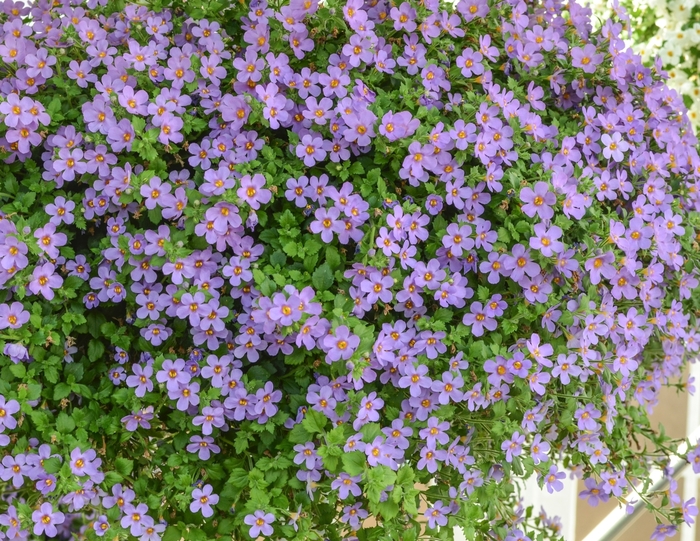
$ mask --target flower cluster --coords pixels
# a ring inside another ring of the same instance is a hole
[[[36,536],[204,541],[221,537],[346,540],[449,535],[459,525],[468,539],[526,540],[557,537],[559,520],[526,512],[517,499],[513,483],[534,474],[549,492],[561,490],[566,467],[585,479],[587,501],[626,500],[653,465],[662,465],[678,445],[648,423],[662,386],[679,384],[685,364],[700,350],[698,276],[700,265],[700,157],[682,99],[621,40],[622,24],[614,18],[592,31],[589,11],[573,1],[467,0],[390,3],[386,0],[235,2],[189,0],[185,3],[39,0],[30,6],[8,0],[0,6],[0,180],[0,346],[1,537],[18,540]],[[658,538],[693,520],[697,507],[674,496],[659,510]],[[639,434],[659,448],[647,454],[633,443]]]
[[[695,131],[700,127],[700,85],[697,76],[699,58],[698,47],[700,43],[700,6],[677,0],[641,0],[637,1],[617,0],[611,2],[596,0],[591,5],[595,17],[607,17],[613,11],[623,16],[627,29],[626,42],[641,54],[643,61],[649,65],[657,61],[666,73],[668,86],[681,94],[688,109],[688,116]]]

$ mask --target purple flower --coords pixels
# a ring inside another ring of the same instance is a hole
[[[18,269],[22,269],[26,267],[28,263],[28,260],[26,256],[28,249],[26,244],[11,236],[6,236],[4,242],[4,243],[0,245],[0,265],[2,269],[9,270],[14,268]]]
[[[331,484],[331,488],[338,491],[339,499],[347,499],[350,494],[356,497],[360,497],[362,495],[362,491],[358,484],[361,480],[361,475],[351,476],[344,472],[341,472],[338,477]]]
[[[362,398],[356,420],[353,424],[353,428],[359,431],[360,427],[368,422],[375,422],[379,420],[379,411],[384,405],[384,401],[378,397],[376,392],[372,392],[367,396]]]
[[[394,279],[390,276],[385,276],[379,272],[375,272],[370,275],[368,279],[363,281],[360,285],[360,289],[367,294],[367,301],[371,304],[375,303],[379,300],[385,303],[390,303],[393,298],[391,288],[394,284]]]
[[[572,66],[580,68],[587,73],[595,73],[597,66],[601,64],[604,58],[603,54],[597,52],[596,46],[589,43],[582,48],[578,47],[571,48]]]
[[[603,482],[597,483],[593,477],[588,477],[583,481],[587,489],[579,493],[579,497],[587,499],[588,504],[593,507],[597,506],[599,502],[606,503],[610,497],[603,491]]]
[[[76,448],[71,452],[70,459],[70,467],[73,474],[81,477],[84,476],[89,476],[93,482],[100,482],[104,479],[104,475],[100,473],[98,469],[103,461],[96,457],[96,452],[92,449],[82,452],[80,448]]]
[[[468,79],[474,75],[480,75],[484,73],[484,68],[481,62],[483,60],[483,56],[481,53],[470,48],[465,48],[460,56],[457,57],[455,63],[461,70],[461,74]]]
[[[48,537],[55,537],[57,534],[57,530],[56,526],[62,524],[65,520],[65,515],[58,511],[54,512],[53,509],[52,504],[48,502],[43,502],[40,508],[32,513],[32,519],[34,523],[33,531],[35,535],[40,535],[44,534]]]
[[[601,137],[601,141],[604,145],[603,152],[604,157],[608,159],[612,159],[617,162],[623,161],[625,152],[630,149],[630,144],[623,140],[620,132],[615,132],[611,135],[604,133]]]
[[[132,144],[135,138],[135,133],[132,125],[128,119],[122,119],[116,124],[109,128],[107,135],[108,141],[109,141],[114,152],[121,152],[122,150],[131,151]]]
[[[244,524],[251,526],[249,530],[249,535],[254,539],[261,535],[266,537],[272,535],[273,529],[271,525],[275,520],[275,516],[271,513],[266,513],[260,509],[251,514],[247,515],[244,519]]]
[[[344,119],[347,126],[343,133],[343,138],[349,142],[362,146],[370,145],[372,137],[376,136],[373,128],[374,122],[378,119],[370,112],[366,110],[356,114],[354,113]]]
[[[31,98],[27,97],[20,98],[17,93],[9,93],[5,101],[0,104],[0,113],[5,114],[4,122],[7,127],[14,128],[18,126],[30,126],[33,120],[33,116],[30,112],[35,103]]]
[[[547,453],[551,450],[550,444],[547,441],[543,440],[541,434],[536,434],[530,448],[531,457],[532,457],[535,464],[538,464],[542,462],[546,462],[548,459]]]
[[[462,321],[464,325],[471,326],[473,335],[478,337],[484,335],[484,330],[493,331],[496,329],[498,324],[494,318],[488,316],[487,311],[480,302],[473,302],[470,307],[470,313],[464,315]]]
[[[38,229],[34,232],[34,236],[37,240],[37,244],[42,251],[46,252],[51,259],[56,259],[59,255],[58,247],[65,245],[67,241],[67,237],[65,234],[56,232],[56,225],[50,222],[43,227]]]
[[[674,537],[677,532],[677,526],[664,524],[660,524],[656,526],[656,527],[650,538],[653,541],[663,541],[664,539]]]
[[[399,380],[398,385],[402,388],[409,388],[411,396],[418,397],[423,393],[423,389],[430,389],[432,385],[432,380],[427,375],[429,371],[428,367],[424,365],[420,365],[416,367],[410,365],[405,369],[405,373]]]
[[[570,376],[577,377],[582,373],[582,369],[576,365],[577,356],[574,354],[564,355],[566,354],[559,354],[557,358],[557,365],[552,370],[552,375],[559,378],[562,384],[567,385],[570,383]]]
[[[106,515],[100,515],[93,524],[93,528],[97,536],[102,537],[105,535],[110,526]]]
[[[574,417],[577,421],[579,430],[597,431],[599,424],[594,420],[600,418],[601,413],[594,405],[589,403],[583,408],[578,408],[575,412]]]
[[[55,274],[55,266],[50,263],[46,263],[41,266],[36,267],[32,275],[32,279],[29,283],[28,288],[33,294],[40,294],[48,300],[52,300],[54,297],[54,289],[60,288],[63,283],[63,278]]]
[[[29,476],[29,467],[26,462],[26,456],[23,454],[19,454],[14,457],[10,455],[5,456],[2,460],[0,468],[0,478],[4,481],[12,480],[13,487],[18,488],[24,484],[24,476]]]
[[[429,447],[434,447],[438,443],[445,445],[449,442],[449,437],[446,431],[450,429],[450,424],[448,421],[440,422],[436,417],[430,417],[428,420],[427,427],[423,429],[419,432],[420,437],[425,440]]]
[[[501,449],[506,452],[506,461],[510,463],[514,460],[512,459],[522,454],[522,445],[525,440],[525,436],[516,431],[510,439],[504,441],[501,446]]]
[[[351,506],[347,506],[343,508],[343,514],[340,518],[341,522],[349,524],[353,530],[358,530],[361,526],[361,521],[368,517],[368,512],[361,507],[362,503],[356,503]]]
[[[225,422],[224,417],[224,410],[220,407],[215,407],[207,406],[202,409],[202,415],[196,416],[193,418],[192,423],[196,426],[201,426],[203,434],[207,435],[211,435],[214,427],[220,428],[224,426]]]
[[[80,88],[87,88],[89,83],[93,83],[97,82],[97,75],[91,73],[92,66],[86,61],[82,61],[79,63],[76,61],[70,61],[69,68],[66,73],[69,78],[75,80]]]
[[[297,453],[294,458],[294,463],[299,465],[304,464],[307,470],[315,469],[317,464],[321,460],[315,449],[315,445],[311,442],[307,442],[306,444],[299,444],[294,446],[294,449]]]
[[[405,111],[394,113],[390,111],[383,116],[381,125],[379,129],[379,133],[384,136],[390,141],[395,141],[404,138],[409,137],[414,134],[420,125],[420,120],[412,118],[409,112]]]
[[[523,213],[530,217],[538,216],[541,220],[549,220],[554,216],[554,212],[551,207],[556,204],[556,197],[553,193],[549,191],[549,187],[547,183],[541,181],[536,183],[534,191],[528,187],[523,188],[520,193],[520,198],[525,204],[522,208]]]
[[[344,228],[344,223],[339,219],[340,215],[340,212],[335,206],[328,209],[320,208],[315,211],[315,220],[310,223],[310,230],[315,234],[321,233],[321,239],[326,243],[330,243],[333,238],[333,233],[341,233]]]
[[[545,486],[547,490],[550,494],[556,491],[557,492],[563,490],[563,484],[561,480],[566,478],[566,473],[558,470],[557,465],[552,465],[549,469],[548,473],[543,475],[543,478],[545,482]]]
[[[136,388],[135,393],[137,397],[143,397],[146,392],[151,392],[153,389],[153,382],[151,378],[153,374],[153,368],[150,364],[143,367],[137,364],[132,366],[133,375],[127,377],[126,382],[129,387]]]
[[[242,199],[248,203],[251,208],[258,210],[261,204],[266,204],[271,200],[272,192],[268,189],[264,188],[266,181],[265,177],[261,174],[256,174],[252,176],[248,175],[243,176],[240,180],[240,187],[237,191],[237,195]]]
[[[0,305],[0,329],[7,329],[5,328],[17,329],[21,328],[24,324],[28,322],[30,317],[30,313],[24,309],[23,303],[13,302],[11,306],[4,303]]]
[[[212,493],[213,489],[211,485],[207,484],[201,489],[195,488],[192,493],[193,500],[190,505],[189,509],[194,513],[199,512],[206,518],[213,516],[214,512],[211,506],[216,505],[219,500],[219,496]]]
[[[16,364],[20,362],[29,360],[29,356],[27,348],[23,344],[10,343],[6,343],[3,349],[3,354],[9,357],[12,362]]]
[[[135,412],[122,418],[121,422],[125,424],[126,431],[136,431],[139,427],[150,430],[151,426],[149,421],[153,419],[153,414],[147,411],[143,410],[144,411]]]
[[[197,453],[200,460],[204,460],[205,461],[209,459],[212,453],[216,454],[220,453],[220,447],[214,443],[214,439],[209,436],[192,435],[189,443],[186,448],[189,453]]]
[[[51,216],[50,223],[56,226],[60,225],[62,222],[66,224],[72,224],[74,221],[74,216],[72,212],[75,207],[75,202],[68,200],[61,196],[55,198],[54,203],[49,203],[45,208],[47,214]]]
[[[550,257],[563,251],[564,247],[563,243],[558,240],[563,234],[562,230],[557,226],[553,225],[549,227],[543,223],[539,223],[534,226],[535,236],[530,238],[530,246],[535,249],[539,250],[545,257]]]
[[[303,160],[304,164],[308,167],[314,166],[317,162],[325,160],[327,153],[326,146],[322,137],[314,137],[314,136],[307,134],[302,137],[296,148],[296,156]]]
[[[144,527],[152,523],[152,519],[147,514],[148,510],[148,506],[142,503],[135,506],[130,503],[126,503],[123,508],[124,515],[121,519],[120,523],[123,528],[129,528],[131,535],[138,537],[143,534]]]
[[[329,364],[341,360],[349,360],[352,356],[360,343],[360,338],[350,332],[350,330],[347,326],[343,325],[334,329],[333,334],[327,335],[324,339],[323,345],[326,351],[326,360]]]
[[[399,8],[392,8],[390,12],[391,19],[394,21],[394,30],[402,30],[408,33],[415,31],[417,27],[415,20],[416,18],[416,12],[409,3],[403,2]]]
[[[164,200],[168,197],[172,188],[171,184],[166,182],[164,183],[159,177],[155,176],[150,179],[149,184],[144,184],[140,189],[140,193],[145,199],[144,204],[147,209],[155,209],[157,205],[162,204]]]
[[[605,252],[605,253],[594,258],[586,260],[584,267],[589,273],[590,280],[593,285],[597,285],[601,281],[601,277],[605,277],[609,280],[615,277],[616,271],[612,263],[615,262],[615,255],[611,252]]]
[[[273,383],[269,381],[265,383],[264,387],[258,390],[255,395],[257,399],[254,410],[258,418],[258,423],[265,423],[268,418],[274,416],[278,410],[278,408],[275,404],[281,400],[283,396],[282,392],[274,389]]]
[[[424,516],[427,520],[429,528],[435,528],[438,526],[446,526],[448,521],[446,514],[450,514],[450,510],[449,506],[445,506],[441,500],[437,500],[432,507],[428,507],[424,512]]]

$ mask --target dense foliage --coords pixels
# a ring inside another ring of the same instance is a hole
[[[650,464],[663,465],[680,444],[651,429],[648,418],[663,384],[679,385],[683,366],[700,347],[697,323],[700,210],[700,161],[681,97],[621,41],[622,24],[611,20],[592,33],[588,11],[575,3],[465,0],[456,3],[293,0],[288,4],[209,2],[39,1],[29,7],[7,0],[2,6],[0,284],[6,295],[0,307],[0,360],[1,530],[9,540],[34,536],[156,540],[254,539],[321,540],[449,539],[460,525],[468,539],[519,540],[557,538],[558,522],[519,505],[517,480],[535,473],[548,491],[560,490],[567,469],[585,477],[588,502],[641,498]],[[698,513],[693,501],[680,502],[673,491],[656,512],[663,524],[652,534],[659,540]]]

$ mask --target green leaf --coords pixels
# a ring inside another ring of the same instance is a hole
[[[144,130],[145,126],[145,120],[139,117],[134,117],[131,119],[131,123],[136,134],[142,134]]]
[[[241,454],[248,449],[249,444],[248,440],[252,438],[253,435],[243,431],[239,431],[236,435],[234,442],[234,446],[236,453]]]
[[[37,400],[41,396],[42,386],[39,384],[28,384],[28,388],[27,399],[30,400]]]
[[[234,468],[231,472],[229,479],[230,484],[237,488],[243,488],[248,486],[248,472],[242,468]]]
[[[316,433],[320,433],[324,432],[324,428],[328,420],[326,416],[320,412],[310,409],[307,412],[305,417],[302,422],[302,426],[311,434]]]
[[[105,350],[102,342],[98,340],[93,339],[89,341],[88,350],[88,358],[92,361],[96,361],[100,360],[103,355]]]
[[[405,488],[413,488],[415,481],[415,473],[410,466],[402,466],[398,471],[396,480],[397,484]]]
[[[60,98],[56,97],[52,99],[52,101],[48,104],[47,109],[47,111],[52,118],[56,113],[57,113],[61,111],[62,107],[62,102]]]
[[[129,476],[133,469],[133,461],[125,458],[117,458],[115,461],[115,470],[123,476]]]
[[[332,429],[327,435],[327,440],[329,444],[334,445],[344,445],[347,440],[345,433],[345,423]]]
[[[17,364],[13,364],[8,367],[10,371],[15,377],[19,378],[23,378],[26,374],[26,368],[24,364],[23,363],[19,363]]]
[[[380,465],[372,468],[368,471],[367,496],[370,502],[377,504],[379,501],[382,492],[389,486],[394,485],[397,477],[396,473],[388,467],[383,465]]]
[[[285,267],[287,260],[285,253],[281,250],[277,250],[270,256],[270,263],[275,266]]]
[[[334,281],[332,270],[328,264],[324,263],[317,268],[313,273],[312,278],[312,283],[317,292],[322,291],[328,290]]]
[[[61,382],[54,387],[54,391],[53,396],[54,400],[60,400],[67,397],[71,393],[71,388],[67,383]]]
[[[362,452],[358,451],[354,451],[349,453],[344,454],[341,458],[343,466],[343,470],[350,475],[353,476],[359,475],[364,472],[366,461],[366,455]]]
[[[75,423],[73,419],[68,415],[64,412],[60,412],[57,418],[56,423],[56,427],[59,432],[65,434],[72,432],[75,428]]]
[[[43,466],[44,470],[48,473],[56,473],[60,470],[62,463],[58,457],[51,457],[43,460]]]
[[[5,182],[5,190],[11,195],[16,195],[19,190],[19,184],[13,175],[9,174]]]
[[[162,536],[162,541],[179,541],[183,538],[182,533],[177,527],[173,526],[168,526]]]
[[[338,251],[336,247],[332,245],[329,245],[326,250],[326,261],[331,269],[336,269],[340,266],[341,262],[341,258]]]
[[[357,161],[352,164],[348,170],[351,174],[356,175],[360,175],[364,173],[365,172],[363,167],[360,162],[357,162]]]
[[[301,423],[295,425],[291,432],[289,433],[288,440],[292,443],[305,443],[311,440],[312,438],[311,434],[310,434]]]
[[[399,511],[399,505],[391,499],[388,499],[384,502],[380,502],[377,506],[378,511],[385,520],[390,520],[397,516]]]

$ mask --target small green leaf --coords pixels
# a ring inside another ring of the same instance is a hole
[[[51,474],[56,473],[60,470],[62,463],[58,457],[51,457],[43,460],[43,467],[46,472]]]
[[[117,458],[115,461],[115,470],[123,476],[129,476],[133,469],[133,461],[128,459],[122,458]]]
[[[10,371],[15,377],[19,378],[23,378],[26,374],[26,368],[24,364],[23,363],[19,363],[17,364],[13,364],[8,367]]]
[[[336,247],[332,245],[329,245],[326,250],[326,261],[330,267],[330,268],[335,269],[339,267],[341,263],[341,258],[338,251]]]
[[[75,423],[73,419],[68,415],[64,412],[60,412],[57,418],[56,423],[56,427],[59,432],[65,434],[72,432],[75,428]]]
[[[92,339],[94,340],[90,340],[88,347],[88,356],[91,361],[96,361],[100,360],[104,353],[104,346],[101,341]]]
[[[248,486],[248,472],[242,468],[234,468],[231,472],[229,479],[229,483],[237,488],[243,488]]]
[[[359,475],[364,472],[366,461],[366,457],[364,453],[357,451],[344,454],[341,458],[344,471],[350,475],[353,476]]]
[[[53,396],[54,400],[60,400],[67,397],[71,393],[71,388],[67,383],[61,382],[54,387],[54,391]]]
[[[312,283],[317,292],[321,291],[325,291],[329,289],[334,281],[332,270],[328,264],[324,263],[317,268],[313,273],[312,278]]]
[[[308,410],[304,419],[302,422],[302,426],[311,434],[316,433],[320,433],[324,432],[324,428],[328,421],[327,417],[323,414],[315,410]]]
[[[173,526],[168,526],[164,533],[162,537],[162,541],[179,541],[183,538],[182,533],[177,527]]]

